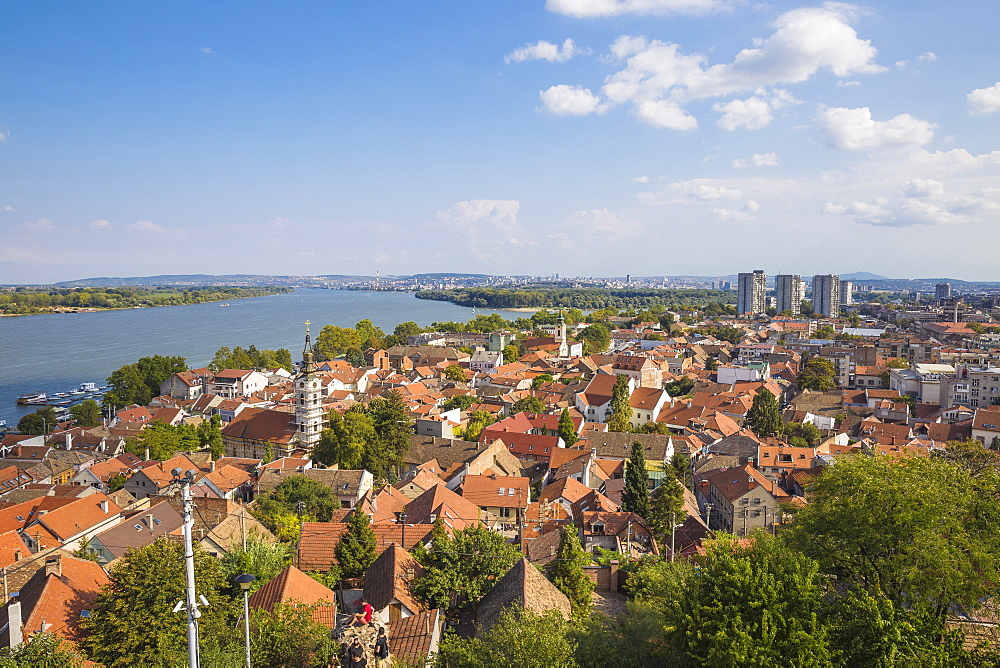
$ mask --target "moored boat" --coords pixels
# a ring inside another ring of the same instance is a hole
[[[16,402],[18,404],[31,404],[43,402],[47,399],[47,394],[44,392],[28,392],[17,397]]]

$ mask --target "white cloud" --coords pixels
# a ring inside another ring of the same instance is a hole
[[[624,219],[605,208],[575,211],[567,222],[568,227],[584,237],[590,238],[596,235],[613,235],[620,236],[633,234],[639,227],[634,221]]]
[[[545,6],[548,11],[578,18],[606,17],[627,14],[703,13],[723,8],[731,4],[728,0],[547,0]]]
[[[879,227],[933,226],[964,224],[979,221],[1000,211],[1000,194],[994,189],[984,189],[964,194],[949,193],[942,182],[929,179],[916,179],[902,183],[895,197],[877,197],[870,201],[854,201],[847,204],[825,203],[821,210],[825,214],[850,217],[857,224]]]
[[[800,103],[786,90],[776,90],[769,93],[762,91],[762,95],[756,95],[744,100],[737,99],[726,103],[718,103],[713,106],[713,110],[724,114],[716,124],[725,130],[731,131],[741,127],[753,130],[762,128],[770,123],[774,117],[772,112],[785,106]]]
[[[918,56],[918,60],[928,62],[936,61],[937,57],[935,53],[930,51],[928,51]]]
[[[779,157],[777,153],[772,152],[763,154],[754,154],[750,159],[735,159],[731,161],[732,166],[738,168],[769,166],[777,166],[779,163]]]
[[[200,52],[207,55],[215,55],[216,51],[211,47],[204,47],[200,48]]]
[[[849,81],[840,80],[836,82],[836,87],[857,87],[861,86],[861,82],[857,80],[853,80]]]
[[[453,232],[462,234],[468,243],[470,252],[480,259],[495,258],[495,254],[504,246],[530,244],[530,232],[526,232],[518,220],[520,204],[517,200],[494,200],[481,199],[457,202],[448,209],[436,212],[439,223],[450,228]]]
[[[738,53],[731,63],[709,65],[706,55],[681,53],[679,45],[635,36],[620,36],[611,47],[612,61],[625,61],[623,69],[607,77],[599,94],[578,86],[561,85],[552,87],[542,93],[544,107],[553,113],[579,115],[602,112],[613,106],[630,105],[637,118],[649,124],[675,129],[692,129],[698,122],[682,108],[690,101],[754,91],[753,97],[717,105],[716,110],[727,114],[719,124],[730,129],[737,127],[762,127],[771,121],[771,112],[780,106],[793,103],[795,99],[785,90],[770,90],[776,85],[804,82],[822,69],[829,69],[837,78],[884,71],[875,61],[876,50],[869,41],[860,39],[849,23],[858,13],[849,5],[831,3],[821,8],[796,9],[777,17],[773,34]]]
[[[5,143],[8,139],[10,135],[10,132],[5,130],[0,130],[0,143]]]
[[[10,212],[14,211],[14,207],[10,205],[5,205],[1,207],[0,206],[0,211],[6,212]]]
[[[712,208],[708,213],[719,220],[725,220],[748,221],[754,220],[753,214],[757,212],[761,206],[754,200],[748,200],[741,209]]]
[[[533,44],[529,44],[517,49],[505,57],[505,63],[515,62],[519,63],[532,60],[545,60],[551,63],[567,61],[583,52],[575,45],[574,40],[567,38],[561,46],[543,40]]]
[[[900,114],[886,121],[873,121],[870,109],[865,107],[851,109],[839,107],[826,109],[821,112],[818,119],[830,145],[838,149],[858,150],[888,148],[914,147],[928,143],[933,137],[933,130],[936,124],[921,120],[909,114]]]
[[[646,176],[638,176],[640,177],[635,177],[633,180],[634,182],[639,183],[645,184],[650,182],[650,177]]]
[[[600,99],[588,89],[584,87],[559,84],[540,92],[540,96],[543,108],[550,113],[557,115],[570,116],[579,116],[602,112]]]
[[[137,231],[160,232],[165,232],[164,228],[156,224],[150,220],[138,220],[133,223],[125,225],[126,229]]]
[[[110,230],[112,227],[109,221],[102,219],[97,219],[90,222],[89,227],[96,230]]]
[[[967,95],[967,102],[971,113],[976,114],[986,114],[993,113],[1000,110],[1000,81],[993,85],[994,86],[974,90]]]
[[[282,230],[288,227],[290,223],[289,219],[284,217],[275,217],[267,222],[266,226],[274,230]]]
[[[53,221],[47,218],[42,217],[32,221],[27,221],[18,226],[22,229],[31,231],[50,230],[56,229]]]

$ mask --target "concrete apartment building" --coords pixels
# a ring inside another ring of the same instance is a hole
[[[1000,406],[995,406],[994,401],[1000,401],[1000,368],[984,366],[976,367],[963,364],[957,364],[954,373],[941,378],[940,397],[941,405],[946,408],[962,405],[973,408],[988,408],[992,406],[1000,410]]]
[[[812,284],[813,296],[813,311],[828,317],[839,317],[841,302],[841,282],[838,275],[814,275]]]
[[[788,311],[794,315],[800,314],[801,310],[801,303],[804,299],[805,293],[800,275],[779,275],[776,276],[776,308],[778,313]]]
[[[737,309],[739,314],[765,314],[767,304],[765,283],[766,277],[762,269],[751,272],[738,273],[738,300]]]

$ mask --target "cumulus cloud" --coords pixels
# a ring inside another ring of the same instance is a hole
[[[949,192],[942,182],[930,179],[913,179],[902,184],[894,197],[878,197],[870,201],[854,201],[847,204],[826,202],[820,211],[825,214],[848,217],[858,224],[879,227],[934,226],[963,224],[977,221],[1000,210],[1000,198],[996,189],[988,189],[962,194]]]
[[[762,128],[769,124],[774,117],[772,112],[785,106],[800,103],[786,90],[776,90],[769,93],[762,91],[762,95],[755,95],[747,99],[737,99],[727,103],[718,103],[713,106],[713,110],[724,114],[717,122],[717,126],[729,131],[742,127],[753,130]]]
[[[544,60],[551,63],[564,62],[582,53],[573,40],[568,38],[560,46],[544,40],[532,44],[528,44],[512,52],[505,57],[505,63],[515,62],[519,63],[532,60]]]
[[[20,229],[32,231],[51,230],[56,229],[53,221],[47,218],[42,217],[35,220],[25,222],[20,225]]]
[[[610,48],[612,61],[625,63],[623,68],[607,77],[599,93],[578,86],[562,85],[552,87],[542,93],[543,107],[553,113],[580,115],[602,112],[612,107],[628,105],[639,120],[660,127],[687,130],[697,126],[697,121],[682,108],[691,101],[753,92],[753,97],[719,104],[715,109],[725,114],[719,124],[728,129],[739,127],[764,127],[771,119],[773,110],[795,102],[791,94],[774,86],[804,82],[824,68],[840,77],[884,71],[875,61],[876,51],[869,40],[860,39],[850,23],[858,13],[849,5],[831,3],[821,8],[794,9],[777,18],[773,34],[738,53],[731,63],[710,65],[705,55],[682,53],[678,44],[632,36],[619,37]],[[566,103],[571,93],[574,104]]]
[[[638,176],[640,177],[635,177],[633,180],[634,182],[639,183],[645,184],[650,182],[650,177],[646,176]]]
[[[164,228],[156,224],[150,220],[138,220],[133,223],[125,225],[125,228],[134,231],[165,232]]]
[[[547,0],[545,6],[548,11],[578,18],[610,17],[625,14],[661,14],[674,13],[697,14],[717,10],[728,6],[730,2],[723,0]]]
[[[754,154],[750,159],[735,159],[731,161],[732,166],[738,168],[742,168],[768,166],[776,166],[780,163],[778,154],[773,152],[762,154]]]
[[[539,93],[543,109],[551,114],[566,116],[580,116],[602,112],[602,105],[599,97],[593,94],[589,89],[578,86],[561,84],[553,86]]]
[[[10,135],[9,131],[4,130],[0,130],[0,143],[5,143],[8,139]]]
[[[10,212],[14,211],[14,207],[10,205],[5,205],[1,207],[0,206],[0,211],[6,212]]]
[[[204,47],[200,48],[200,52],[207,55],[215,55],[216,51],[211,47]]]
[[[110,230],[112,227],[109,221],[104,219],[97,219],[90,222],[89,227],[96,230]]]
[[[760,209],[759,204],[753,200],[748,200],[741,208],[737,209],[715,208],[711,209],[709,213],[718,220],[725,220],[748,221],[755,219],[753,215]]]
[[[614,235],[618,236],[631,234],[638,229],[637,223],[623,218],[611,212],[607,207],[599,209],[574,211],[568,222],[568,226],[572,227],[575,231],[589,238],[599,235]]]
[[[520,204],[517,200],[497,200],[480,199],[457,202],[448,209],[436,212],[439,223],[464,236],[468,242],[472,253],[483,259],[491,256],[504,246],[519,246],[530,245],[529,236],[518,220]]]
[[[873,119],[869,108],[865,107],[851,109],[839,107],[826,109],[821,112],[818,119],[830,145],[835,148],[851,150],[861,150],[887,148],[915,147],[928,143],[933,137],[933,131],[937,124],[921,120],[909,114],[900,114],[886,121],[877,121]]]
[[[937,57],[935,53],[930,51],[928,51],[918,56],[918,60],[928,62],[936,61]]]
[[[1000,81],[993,85],[994,86],[974,90],[967,95],[967,101],[970,112],[974,114],[986,114],[993,113],[1000,110]]]
[[[861,85],[861,82],[857,80],[843,81],[845,80],[840,80],[836,82],[836,87],[857,87]]]

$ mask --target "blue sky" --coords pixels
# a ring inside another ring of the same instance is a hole
[[[432,271],[582,275],[725,274],[757,268],[805,274],[868,271],[899,277],[939,276],[1000,281],[996,259],[1000,207],[1000,46],[995,37],[1000,4],[978,2],[875,2],[860,4],[733,0],[547,0],[495,2],[131,2],[7,3],[0,32],[0,283],[20,283],[167,273],[398,274]]]

